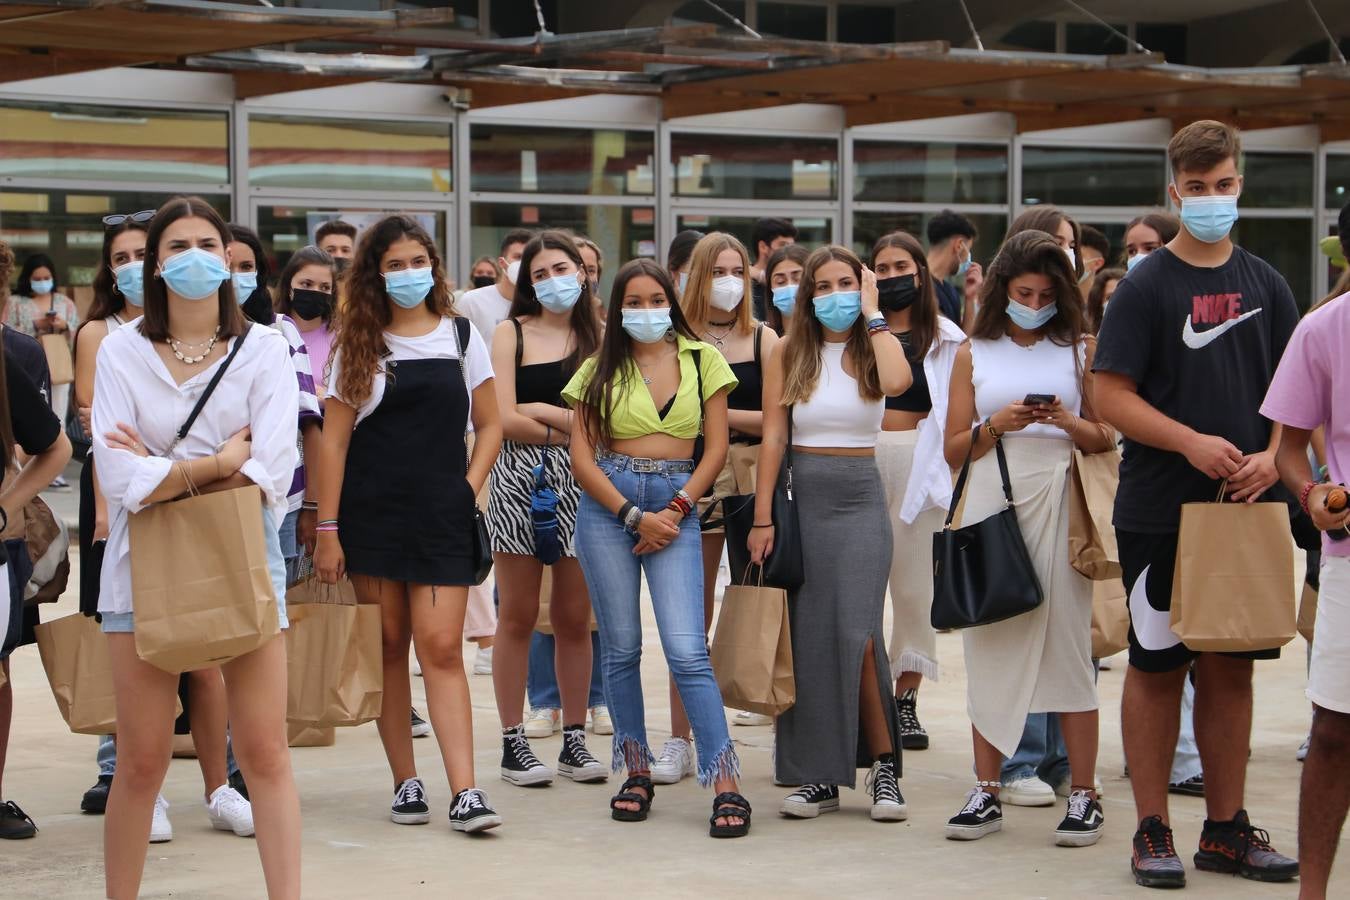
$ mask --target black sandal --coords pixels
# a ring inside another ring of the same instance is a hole
[[[629,777],[624,783],[619,793],[611,798],[611,813],[614,820],[624,822],[641,822],[647,819],[654,793],[654,784],[648,775],[635,775]],[[621,809],[616,805],[622,802],[639,804],[638,810]],[[646,796],[636,793],[630,789],[641,788],[647,792]]]
[[[740,794],[733,792],[725,792],[717,795],[713,802],[713,813],[710,819],[710,836],[716,838],[732,838],[746,836],[750,829],[752,811],[749,802]],[[717,818],[739,818],[743,821],[737,825],[717,825]]]

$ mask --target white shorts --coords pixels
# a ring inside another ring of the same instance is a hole
[[[1323,556],[1321,576],[1311,660],[1306,694],[1309,700],[1318,706],[1339,713],[1350,714],[1350,557]]]

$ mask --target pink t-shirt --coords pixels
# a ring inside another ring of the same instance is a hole
[[[1285,350],[1260,411],[1266,418],[1295,428],[1309,430],[1325,425],[1327,465],[1331,481],[1344,484],[1350,462],[1350,346],[1346,345],[1345,336],[1350,333],[1350,292],[1337,297],[1305,316],[1296,328]],[[1329,556],[1350,557],[1350,540],[1335,541],[1323,536],[1323,552]]]
[[[327,393],[327,372],[334,336],[330,326],[325,325],[310,331],[301,331],[300,334],[308,353],[315,383],[320,397],[325,397]]]

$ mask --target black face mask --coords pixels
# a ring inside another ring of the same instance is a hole
[[[471,282],[474,288],[483,288],[492,285],[496,282],[495,276],[489,275],[476,275],[471,278]]]
[[[351,258],[339,257],[335,257],[333,261],[335,266],[336,272],[340,275],[344,274],[350,266],[351,262]]]
[[[917,278],[913,275],[903,275],[877,281],[878,295],[878,300],[881,310],[889,312],[898,312],[909,308],[914,302],[918,295]]]
[[[292,289],[291,310],[300,319],[311,320],[325,317],[331,313],[333,300],[333,294],[325,292],[305,289]]]

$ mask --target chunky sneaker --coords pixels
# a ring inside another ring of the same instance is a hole
[[[524,733],[527,738],[547,738],[558,732],[561,727],[561,715],[558,709],[541,707],[532,709],[524,722]]]
[[[608,781],[608,769],[592,755],[586,747],[584,725],[579,724],[564,727],[562,745],[557,768],[558,774],[579,783],[594,783]]]
[[[917,689],[908,689],[895,699],[899,732],[902,750],[926,750],[929,746],[929,736],[918,719],[916,710],[917,698]]]
[[[541,786],[551,784],[555,775],[554,771],[542,763],[534,754],[521,725],[503,730],[503,752],[500,773],[503,780],[518,786]]]
[[[966,803],[959,813],[948,821],[945,831],[946,838],[953,840],[972,841],[1001,830],[1002,824],[1002,812],[1000,799],[982,788],[976,787],[969,792]]]
[[[769,716],[747,711],[738,711],[733,718],[733,724],[740,726],[764,726],[773,724],[773,718]]]
[[[592,732],[597,735],[609,735],[613,734],[613,723],[609,712],[607,706],[602,705],[590,708],[589,712],[591,721]]]
[[[473,675],[493,675],[493,647],[484,648],[480,646],[476,653],[473,668]]]
[[[103,814],[106,810],[106,806],[112,782],[113,775],[99,775],[96,784],[86,791],[83,796],[80,807],[83,812],[94,814]]]
[[[173,830],[168,816],[169,802],[161,795],[157,795],[153,811],[151,827],[149,837],[149,843],[163,843],[170,842],[173,837]]]
[[[871,819],[875,821],[904,821],[907,817],[907,806],[899,789],[895,772],[895,757],[887,753],[886,757],[875,762],[865,781],[865,789],[870,791],[872,796]]]
[[[1056,793],[1053,787],[1034,775],[1028,775],[1002,783],[999,799],[1000,803],[1007,803],[1011,805],[1030,807],[1053,806],[1056,799]]]
[[[1205,786],[1203,772],[1183,781],[1168,784],[1168,793],[1196,797],[1205,797]]]
[[[452,830],[468,833],[473,833],[499,827],[502,823],[501,816],[488,806],[484,792],[474,787],[459,792],[455,797],[449,813],[449,819]]]
[[[411,727],[411,734],[413,738],[424,737],[430,735],[432,731],[431,724],[420,716],[415,708],[412,708],[410,717]]]
[[[1172,830],[1157,816],[1151,816],[1142,820],[1133,838],[1131,868],[1137,884],[1147,887],[1172,888],[1184,887],[1186,879],[1184,867],[1175,850]]]
[[[695,758],[691,743],[684,738],[672,737],[665,742],[660,754],[651,767],[650,777],[654,784],[676,784],[688,775],[694,774],[696,769]]]
[[[228,785],[222,785],[213,792],[207,804],[207,811],[213,828],[217,830],[230,831],[241,837],[248,837],[254,835],[254,826],[251,808],[251,804]]]
[[[415,777],[406,780],[397,787],[394,802],[391,809],[391,819],[395,824],[410,825],[427,824],[431,819],[424,786],[420,778]]]
[[[1066,815],[1055,831],[1055,841],[1058,846],[1071,847],[1082,847],[1094,845],[1100,838],[1104,822],[1104,814],[1099,801],[1084,790],[1073,790],[1068,798]]]
[[[814,818],[824,813],[838,811],[840,807],[839,792],[837,785],[808,784],[802,786],[783,800],[780,806],[780,814],[793,818]]]
[[[1237,874],[1252,880],[1267,882],[1282,882],[1291,880],[1299,874],[1298,862],[1279,853],[1270,845],[1268,832],[1252,826],[1245,810],[1239,810],[1231,822],[1216,822],[1206,818],[1199,842],[1199,849],[1194,858],[1197,869],[1228,874]]]

